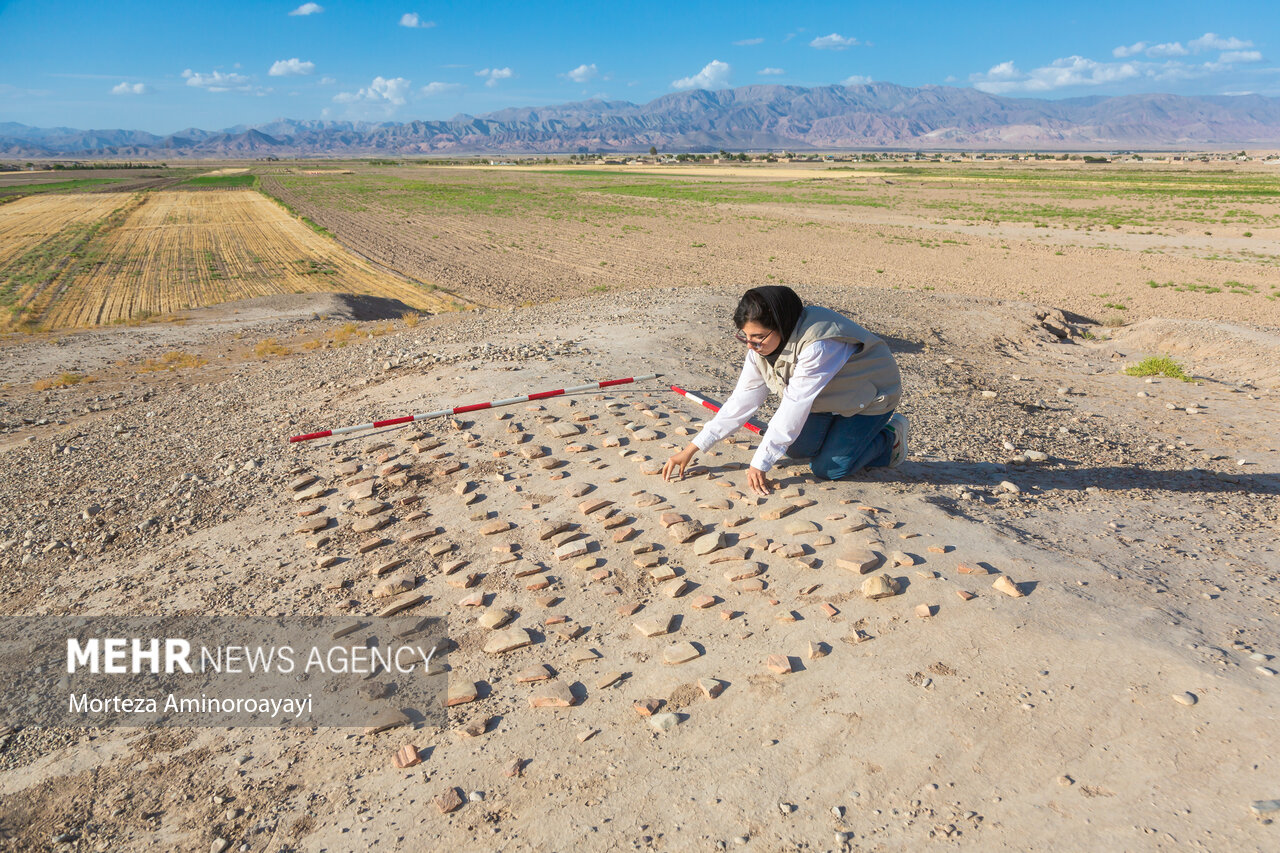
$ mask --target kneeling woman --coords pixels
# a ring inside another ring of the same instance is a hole
[[[795,292],[786,286],[765,286],[746,291],[734,312],[735,337],[749,348],[733,395],[683,450],[670,457],[663,468],[664,480],[683,473],[698,451],[704,451],[742,426],[766,399],[771,389],[783,398],[754,455],[747,480],[755,494],[769,494],[766,474],[780,457],[808,458],[814,475],[820,479],[835,480],[871,467],[900,465],[907,453],[907,418],[893,412],[901,396],[900,372],[885,342],[838,312],[817,306],[805,306]]]

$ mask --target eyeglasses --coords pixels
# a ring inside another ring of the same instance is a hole
[[[733,335],[736,340],[747,345],[753,349],[760,349],[772,337],[776,330],[762,336],[754,336],[748,337],[741,332],[737,332]]]

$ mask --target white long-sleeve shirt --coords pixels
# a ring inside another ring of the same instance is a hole
[[[751,465],[766,473],[798,437],[817,396],[857,350],[857,345],[835,340],[818,340],[801,352],[774,417],[770,420],[769,427],[754,455]],[[691,441],[702,453],[742,426],[768,397],[769,389],[749,352],[738,381],[732,394],[712,420],[708,422]]]

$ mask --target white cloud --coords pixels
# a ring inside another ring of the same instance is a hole
[[[971,75],[970,79],[976,89],[993,94],[1002,94],[1012,92],[1045,92],[1069,87],[1092,86],[1123,81],[1141,76],[1143,72],[1135,63],[1104,63],[1078,56],[1072,56],[1055,60],[1049,65],[1034,69],[1029,72],[1022,72],[1010,61],[993,66],[986,74]]]
[[[225,73],[215,70],[207,74],[194,72],[190,69],[185,69],[181,75],[187,82],[188,86],[204,88],[211,92],[244,91],[249,91],[253,89],[247,76],[232,72]]]
[[[446,94],[460,90],[464,88],[461,84],[453,83],[449,83],[433,81],[420,89],[421,93],[425,96],[432,96]]]
[[[402,15],[399,21],[399,26],[410,28],[431,28],[436,26],[435,21],[430,21],[422,20],[416,12],[410,12]]]
[[[112,95],[141,95],[151,93],[151,88],[142,83],[135,83],[121,82],[110,90]]]
[[[819,49],[843,50],[855,45],[859,44],[858,39],[850,37],[848,38],[842,36],[837,33],[832,33],[825,36],[815,38],[809,43],[811,47]]]
[[[512,78],[515,74],[509,66],[502,68],[486,68],[479,71],[475,72],[475,76],[488,78],[485,82],[485,86],[491,88],[497,86],[500,80]]]
[[[1185,56],[1188,55],[1188,51],[1180,42],[1171,42],[1151,46],[1147,48],[1145,52],[1147,56],[1155,58],[1164,58]]]
[[[335,78],[327,76],[324,76],[318,81],[319,85],[333,85],[337,82]]]
[[[314,2],[308,2],[301,5],[289,13],[290,16],[306,16],[314,14],[318,14],[324,11],[323,7]]]
[[[732,45],[739,46],[752,46],[760,44],[764,42],[764,38],[757,37],[755,38],[751,38],[734,41]]]
[[[852,75],[841,81],[843,86],[849,86],[866,85],[874,82],[870,76],[858,75]]]
[[[728,63],[717,60],[713,60],[705,66],[698,74],[673,81],[671,87],[678,90],[685,89],[719,89],[728,87],[731,67]]]
[[[279,60],[273,63],[269,71],[269,76],[298,76],[311,74],[314,70],[315,64],[309,61],[302,61],[296,57],[285,60]]]
[[[1263,57],[1260,51],[1253,50],[1247,51],[1226,51],[1221,54],[1218,61],[1225,64],[1240,63],[1252,63],[1262,61]]]
[[[598,70],[596,65],[593,63],[589,65],[582,64],[563,75],[574,82],[582,84],[586,83],[598,75]]]
[[[781,68],[771,67],[766,67],[757,72],[758,75],[770,76],[785,75],[785,70]]]
[[[1224,38],[1213,33],[1205,33],[1204,35],[1189,42],[1189,47],[1196,52],[1211,50],[1233,51],[1253,47],[1253,42],[1231,37]]]
[[[410,80],[399,77],[389,79],[378,76],[373,79],[370,86],[359,89],[356,93],[345,92],[334,95],[334,102],[352,104],[364,103],[393,108],[404,104],[410,87]]]
[[[1125,58],[1140,54],[1147,49],[1148,43],[1144,41],[1140,41],[1128,46],[1119,46],[1113,49],[1112,55],[1117,58]]]

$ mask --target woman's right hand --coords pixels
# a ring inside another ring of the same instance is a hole
[[[686,468],[692,460],[698,449],[696,445],[690,443],[685,449],[671,456],[664,465],[662,472],[663,480],[668,482],[674,473],[678,473],[678,479],[682,479]]]

